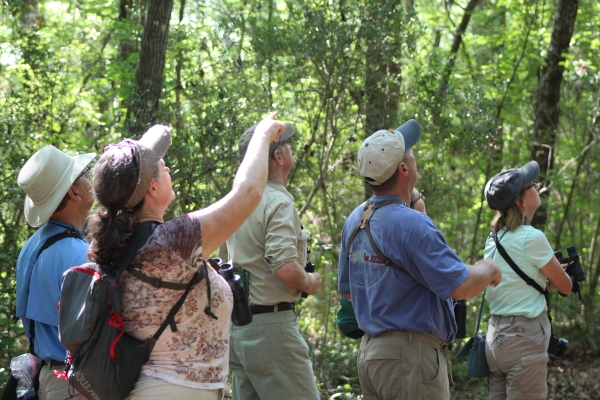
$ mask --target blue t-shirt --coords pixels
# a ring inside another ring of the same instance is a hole
[[[71,224],[51,219],[29,238],[21,250],[16,267],[17,291],[17,311],[16,316],[21,318],[28,338],[30,338],[29,325],[29,319],[34,320],[35,330],[34,346],[36,354],[41,358],[47,361],[53,360],[62,361],[66,358],[66,351],[60,342],[58,336],[58,303],[60,299],[61,282],[63,273],[68,269],[85,263],[88,243],[83,240],[70,237],[62,239],[46,249],[34,264],[35,258],[39,250],[48,238],[67,229],[74,228]],[[78,231],[83,238],[83,232]]]
[[[344,226],[342,235],[339,268],[339,293],[350,294],[360,328],[370,335],[375,336],[387,331],[403,331],[408,330],[430,334],[446,342],[454,340],[457,328],[454,317],[453,300],[448,297],[468,277],[469,269],[450,248],[439,230],[428,216],[400,204],[390,204],[380,208],[371,217],[370,226],[373,239],[381,251],[395,263],[403,267],[407,271],[400,271],[384,265],[371,247],[365,229],[359,231],[350,247],[350,252],[346,257],[346,249],[348,238],[360,220],[365,205],[358,206],[349,216]],[[398,198],[390,195],[373,197],[371,201],[377,203]]]

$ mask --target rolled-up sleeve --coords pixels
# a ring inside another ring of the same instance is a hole
[[[264,259],[271,269],[274,272],[284,264],[288,262],[295,261],[299,258],[297,244],[300,227],[295,227],[295,223],[299,223],[299,217],[297,217],[295,208],[292,202],[281,198],[274,198],[274,200],[266,209],[266,224],[265,247],[265,254]]]

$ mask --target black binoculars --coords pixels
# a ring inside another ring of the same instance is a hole
[[[307,273],[311,273],[315,272],[315,266],[312,262],[308,261],[307,261],[305,266],[304,268]],[[302,292],[302,298],[306,298],[308,297],[308,293],[304,292]]]
[[[550,339],[548,348],[547,353],[555,357],[559,357],[565,354],[567,350],[567,346],[568,342],[567,340],[553,335]]]
[[[233,266],[228,263],[219,264],[219,273],[228,283],[232,291],[234,301],[232,313],[232,322],[236,325],[241,326],[249,324],[252,320],[252,314],[248,300],[242,283],[241,278],[238,274],[234,274]]]
[[[559,263],[563,264],[568,263],[568,266],[565,271],[570,276],[573,283],[572,290],[573,293],[579,293],[580,289],[579,282],[584,281],[585,279],[585,275],[580,262],[575,246],[571,246],[567,248],[568,255],[565,259],[561,250],[554,253]]]
[[[466,324],[467,311],[467,307],[466,300],[459,300],[454,304],[454,308],[455,320],[457,325],[457,329],[456,338],[459,339],[463,339],[467,337]]]

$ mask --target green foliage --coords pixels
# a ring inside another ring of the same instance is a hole
[[[488,178],[504,168],[519,166],[529,161],[538,81],[552,31],[555,2],[491,0],[475,7],[457,53],[450,54],[455,32],[463,17],[465,4],[423,0],[403,3],[366,0],[292,1],[225,0],[175,4],[171,21],[158,122],[173,126],[173,145],[165,160],[171,168],[177,199],[168,211],[168,218],[210,204],[229,192],[238,164],[237,140],[244,130],[272,111],[299,128],[292,145],[297,162],[287,182],[313,240],[311,258],[325,279],[322,295],[307,298],[301,306],[300,325],[309,345],[322,396],[353,399],[360,393],[356,372],[357,342],[341,337],[334,322],[337,305],[337,263],[341,230],[347,214],[364,200],[364,186],[356,170],[356,155],[364,136],[370,101],[365,88],[370,59],[366,57],[368,45],[381,41],[380,61],[399,67],[380,71],[390,98],[398,98],[397,111],[381,119],[377,129],[415,117],[421,124],[424,133],[414,149],[421,179],[417,186],[426,195],[427,211],[460,257],[470,263],[479,260],[492,216],[481,194]],[[75,3],[61,0],[50,2],[3,1],[0,13],[0,276],[0,370],[26,346],[21,325],[14,320],[14,266],[20,247],[32,232],[23,221],[23,193],[16,184],[16,176],[29,155],[49,143],[71,154],[90,150],[100,152],[104,145],[121,139],[125,114],[132,94],[145,10],[137,1],[129,3],[126,15],[119,15],[119,3],[97,0]],[[600,106],[600,26],[598,1],[582,0],[565,67],[561,96],[561,117],[554,148],[555,162],[550,179],[546,234],[556,249],[576,244],[586,273],[582,303],[575,296],[551,298],[556,331],[571,340],[570,348],[599,346],[595,318],[599,303],[600,253],[596,245],[600,231],[600,190],[596,184],[600,158],[597,123]],[[456,389],[474,390],[477,398],[485,398],[485,388],[465,376],[463,365],[454,365]],[[476,299],[469,302],[470,329],[474,329]]]

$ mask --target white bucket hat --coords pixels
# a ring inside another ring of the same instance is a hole
[[[55,211],[68,191],[70,187],[89,163],[96,157],[96,153],[87,153],[72,157],[64,153],[51,145],[47,145],[39,150],[25,163],[18,176],[18,184],[26,193],[24,209],[25,217],[30,226],[35,228],[39,227],[45,223]]]

